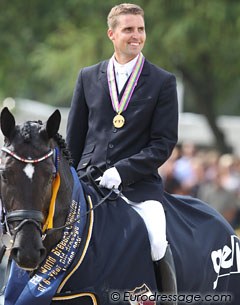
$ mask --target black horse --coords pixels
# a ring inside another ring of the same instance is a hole
[[[178,295],[159,295],[157,291],[147,231],[142,219],[133,209],[114,193],[107,193],[103,190],[101,196],[91,185],[80,182],[75,172],[71,167],[69,155],[64,141],[58,133],[61,118],[58,109],[51,115],[45,124],[39,121],[28,121],[21,125],[16,125],[14,117],[6,107],[1,112],[1,129],[5,139],[1,157],[1,221],[4,235],[11,236],[10,256],[13,260],[5,296],[5,305],[40,304],[38,305],[57,304],[158,304],[162,301],[178,300],[180,304],[228,304],[237,305],[240,301],[240,243],[232,228],[217,212],[201,201],[189,197],[173,196],[166,193],[163,201],[167,220],[167,238],[171,245],[176,267],[178,290]]]

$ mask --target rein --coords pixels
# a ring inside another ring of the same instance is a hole
[[[90,212],[94,210],[102,204],[107,200],[111,201],[115,201],[120,195],[120,193],[116,194],[114,190],[115,189],[111,189],[108,194],[101,199],[96,205],[88,210],[85,214],[78,217],[73,221],[69,223],[62,226],[56,228],[52,228],[47,230],[46,231],[43,237],[43,239],[48,235],[55,232],[55,231],[60,230],[72,225],[78,221],[83,217],[84,217],[90,213]],[[110,196],[114,193],[116,196],[112,198]]]

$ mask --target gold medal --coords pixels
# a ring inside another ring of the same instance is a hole
[[[123,116],[121,114],[117,114],[113,119],[113,124],[115,128],[122,128],[124,126],[125,120]]]

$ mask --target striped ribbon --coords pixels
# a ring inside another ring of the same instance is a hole
[[[108,83],[110,95],[112,103],[113,109],[119,114],[126,110],[130,101],[131,97],[136,86],[142,70],[144,63],[145,59],[142,53],[140,53],[137,61],[133,69],[132,73],[122,97],[120,102],[119,103],[118,97],[115,79],[114,69],[113,56],[109,61],[109,62],[107,70]]]

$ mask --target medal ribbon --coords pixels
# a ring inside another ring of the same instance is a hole
[[[119,103],[118,97],[115,79],[114,71],[113,56],[109,61],[109,63],[107,69],[107,73],[109,90],[112,103],[113,109],[119,114],[126,110],[130,101],[131,98],[134,90],[136,86],[142,70],[144,63],[145,59],[142,53],[140,53],[137,61],[133,69],[132,73],[122,97],[120,102]]]

